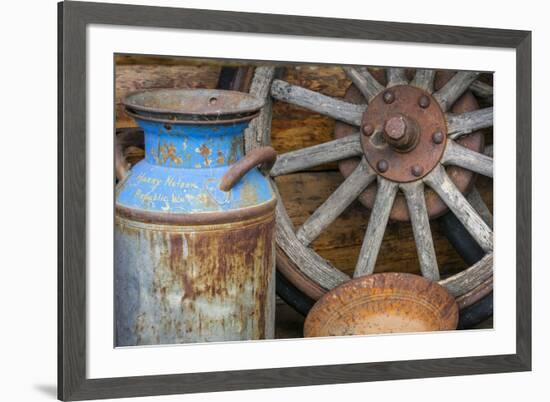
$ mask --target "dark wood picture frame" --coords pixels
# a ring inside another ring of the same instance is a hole
[[[310,17],[95,3],[67,2],[58,4],[58,265],[58,399],[75,400],[173,394],[312,385],[524,371],[531,370],[531,77],[531,32],[526,31]],[[517,293],[516,323],[516,354],[420,360],[281,368],[115,378],[90,379],[86,377],[86,89],[86,28],[87,24],[100,24],[291,35],[510,48],[516,50],[517,164],[517,255],[516,259]]]

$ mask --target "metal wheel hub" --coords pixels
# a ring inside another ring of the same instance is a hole
[[[373,99],[363,117],[361,143],[367,161],[378,174],[389,180],[397,182],[408,182],[420,179],[426,175],[437,165],[443,154],[445,147],[447,135],[445,116],[435,99],[428,93],[418,88],[408,85],[400,85],[388,89],[382,92]]]

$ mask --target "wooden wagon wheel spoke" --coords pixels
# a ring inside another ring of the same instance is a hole
[[[294,151],[288,152],[279,156],[270,173],[273,177],[296,172],[326,163],[337,161],[357,156],[361,156],[363,153],[360,142],[359,132],[346,137],[305,148]]]
[[[459,71],[438,91],[434,93],[434,96],[444,111],[448,111],[458,98],[467,90],[474,80],[481,74],[477,72],[471,72]]]
[[[245,131],[245,146],[247,152],[258,146],[271,144],[270,143],[272,112],[272,100],[269,95],[272,82],[275,76],[276,68],[272,66],[260,66],[255,69],[253,79],[251,83],[249,93],[261,99],[265,99],[264,107],[262,109],[259,116],[253,120]]]
[[[480,193],[475,186],[466,197],[468,201],[484,221],[492,230],[493,227],[493,216],[491,212],[483,200]]]
[[[490,157],[484,154],[473,151],[450,140],[447,144],[446,148],[441,161],[445,165],[452,165],[461,167],[481,174],[488,177],[493,177],[493,158]]]
[[[281,80],[274,80],[271,87],[271,94],[275,99],[290,103],[333,118],[360,127],[362,116],[367,107],[366,105],[354,104],[337,99],[297,86],[293,85]]]
[[[404,68],[391,68],[387,69],[387,82],[388,80],[387,87],[392,87],[398,85],[405,85],[409,83],[408,79],[406,77]]]
[[[364,157],[354,171],[305,222],[297,231],[296,236],[304,245],[308,245],[320,235],[322,231],[330,225],[364,190],[367,186],[375,180],[377,175],[370,167]]]
[[[367,228],[356,265],[354,273],[354,277],[371,274],[374,272],[375,265],[389,217],[398,188],[398,184],[384,179],[379,176],[378,181],[378,188],[374,205],[369,220]]]
[[[481,98],[489,99],[493,97],[493,87],[490,85],[483,82],[479,80],[476,80],[471,84],[469,89],[477,96]]]
[[[448,136],[452,139],[456,139],[463,135],[468,134],[481,129],[493,126],[493,107],[490,107],[469,112],[458,114],[447,113],[446,118],[448,126]]]
[[[385,89],[370,73],[366,68],[362,67],[343,67],[344,71],[348,77],[359,90],[367,101],[369,102],[377,95]]]
[[[493,236],[492,231],[469,203],[461,192],[457,189],[455,185],[448,176],[443,166],[439,165],[423,179],[441,198],[461,222],[470,234],[485,252],[490,252],[493,248]]]
[[[412,80],[411,85],[415,86],[429,93],[432,93],[434,88],[435,70],[421,69],[417,69],[415,75],[414,79]]]
[[[439,271],[433,242],[426,205],[424,191],[424,185],[421,180],[416,182],[401,184],[400,187],[406,198],[415,240],[422,275],[428,279],[435,281],[439,280]]]

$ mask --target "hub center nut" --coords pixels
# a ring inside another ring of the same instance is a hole
[[[419,136],[419,131],[418,124],[413,120],[401,114],[389,118],[385,123],[384,128],[384,137],[387,143],[398,152],[407,152],[413,149],[418,144]]]

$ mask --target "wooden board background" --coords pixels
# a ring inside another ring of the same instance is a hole
[[[130,92],[141,89],[160,88],[216,88],[221,65],[240,65],[235,62],[149,56],[131,56],[121,55],[116,57],[115,80],[116,128],[136,127],[135,122],[123,112],[122,99]],[[275,101],[273,106],[272,143],[278,154],[324,142],[333,139],[334,120],[282,102]],[[302,224],[307,218],[343,180],[334,163],[307,171],[280,177],[276,179],[284,204],[295,226]],[[322,256],[347,273],[352,274],[368,221],[369,211],[356,201],[311,245]],[[398,271],[420,273],[411,225],[407,223],[390,222],[385,234],[375,272]],[[282,80],[334,97],[342,97],[350,84],[341,68],[334,66],[287,65],[283,70]],[[432,229],[437,257],[442,276],[447,276],[465,268],[464,263],[443,235],[437,221],[432,221]],[[492,211],[492,181],[483,177],[478,177],[477,185],[483,198]],[[143,151],[133,147],[129,155],[133,164],[143,157]],[[491,132],[487,141],[491,142]]]

